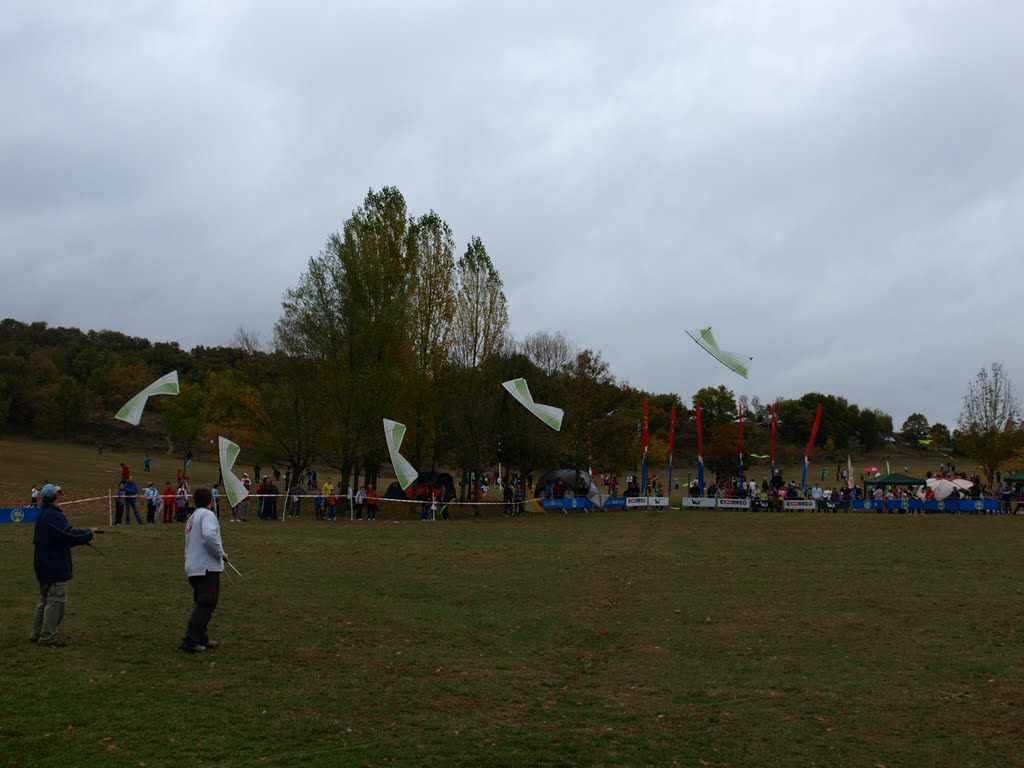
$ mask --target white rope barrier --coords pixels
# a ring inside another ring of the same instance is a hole
[[[542,504],[540,499],[522,499],[514,502],[496,501],[462,501],[455,499],[444,501],[432,497],[427,499],[399,499],[378,497],[376,503],[378,510],[383,505],[429,506],[432,517],[446,507],[453,509],[465,509],[492,507],[506,507],[511,506],[521,513],[529,503]],[[281,510],[281,519],[287,517],[294,499],[323,499],[322,511],[326,513],[328,507],[327,498],[321,493],[304,493],[300,494],[288,493],[268,494],[250,493],[243,502],[249,499],[268,499],[283,500],[284,504]],[[114,524],[115,491],[110,491],[107,495],[74,499],[59,499],[56,505],[62,508],[101,502],[106,505],[111,524]],[[342,496],[335,499],[336,512],[347,509],[354,519],[356,506],[353,498]],[[156,500],[158,513],[166,509],[165,495],[161,491]],[[141,512],[148,501],[143,493],[135,497]],[[222,493],[218,498],[218,504],[223,503],[224,508],[231,510],[226,494]],[[186,498],[191,502],[193,498],[193,493],[187,493]],[[366,512],[367,502],[363,500],[362,511]],[[175,499],[180,497],[175,493]]]
[[[109,498],[106,496],[100,496],[96,497],[92,497],[83,499],[69,500],[58,500],[58,506],[67,506],[97,501],[105,501]]]

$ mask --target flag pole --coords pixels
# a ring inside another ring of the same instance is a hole
[[[696,423],[698,443],[697,466],[697,477],[700,496],[703,497],[705,488],[704,479],[703,444],[702,428],[701,409],[699,401],[696,404]]]
[[[739,458],[739,481],[741,485],[745,484],[743,457],[744,452],[743,441],[743,409],[741,404],[738,409],[738,436]]]
[[[674,440],[674,434],[676,419],[676,405],[673,401],[670,420],[669,444],[668,467],[668,498],[671,499],[672,490],[673,466]]]
[[[648,396],[645,396],[644,402],[642,435],[642,452],[641,475],[641,495],[646,495],[647,491],[647,455],[649,440]]]

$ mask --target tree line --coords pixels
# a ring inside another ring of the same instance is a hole
[[[180,396],[152,399],[142,426],[148,439],[165,439],[168,452],[205,448],[223,433],[260,461],[284,461],[300,472],[313,465],[331,468],[343,484],[374,483],[388,459],[381,420],[388,417],[409,426],[402,452],[418,469],[455,469],[464,476],[502,464],[524,474],[556,466],[624,473],[638,468],[643,402],[649,400],[650,461],[667,462],[670,414],[676,407],[675,457],[696,455],[695,405],[701,403],[706,468],[725,477],[737,471],[737,414],[744,411],[747,466],[769,452],[771,410],[777,421],[777,463],[799,462],[819,403],[823,414],[816,444],[824,453],[871,452],[894,434],[892,417],[875,409],[863,409],[839,396],[815,392],[767,403],[720,386],[700,388],[685,403],[678,394],[644,393],[613,375],[599,351],[579,348],[561,332],[543,330],[518,341],[510,338],[508,307],[501,277],[481,238],[472,235],[460,250],[449,226],[435,211],[412,216],[399,189],[387,187],[369,193],[286,292],[272,338],[264,340],[241,328],[225,346],[182,350],[175,342],[152,342],[113,331],[86,331],[0,320],[0,431],[112,442],[140,439],[112,416],[127,399],[158,376],[176,369],[182,382]],[[965,409],[967,419],[953,435],[915,414],[902,427],[909,442],[924,431],[943,442],[966,441],[975,451],[991,447],[986,465],[994,467],[1014,450],[1019,414],[1004,371],[998,364],[978,382],[980,402],[996,391],[1011,408],[992,417]],[[500,382],[525,377],[536,400],[564,408],[566,417],[561,433],[549,430],[507,396]]]

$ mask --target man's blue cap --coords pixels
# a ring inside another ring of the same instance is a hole
[[[48,484],[43,486],[40,492],[40,495],[43,501],[53,501],[57,499],[61,487],[53,484]]]

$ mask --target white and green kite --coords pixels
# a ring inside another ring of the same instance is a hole
[[[721,350],[713,335],[711,327],[686,331],[690,337],[717,360],[741,376],[747,379],[749,366],[752,361],[752,357]]]
[[[238,445],[224,437],[219,436],[219,449],[220,469],[229,503],[232,508],[236,506],[248,496],[249,492],[239,478],[235,476],[231,470],[237,459],[241,449]]]
[[[177,370],[172,372],[158,379],[129,400],[116,414],[115,418],[129,423],[135,426],[139,424],[143,411],[149,397],[157,395],[179,395],[179,384]]]
[[[543,422],[556,431],[560,431],[564,413],[562,409],[552,406],[535,403],[525,379],[519,378],[504,382],[501,385],[521,404]]]
[[[406,425],[387,419],[383,419],[384,433],[391,460],[397,479],[404,491],[416,480],[418,473],[408,460],[399,453],[400,447],[406,431]]]

